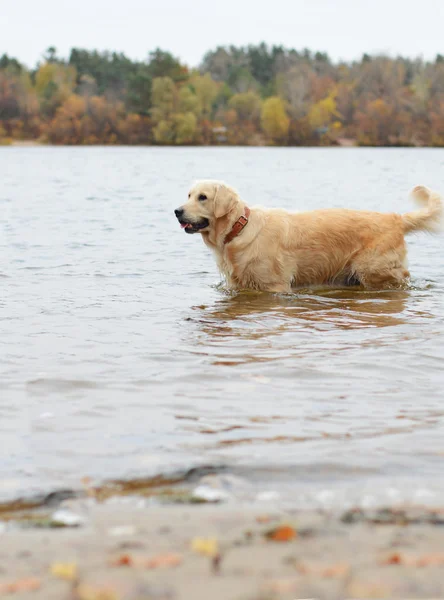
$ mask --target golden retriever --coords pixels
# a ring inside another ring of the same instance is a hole
[[[432,232],[438,230],[443,210],[442,201],[439,194],[424,186],[416,186],[411,193],[423,209],[401,215],[343,209],[324,209],[290,214],[287,210],[256,207],[249,208],[233,188],[221,182],[206,180],[195,183],[189,193],[187,202],[174,212],[186,234],[200,233],[205,243],[214,251],[219,268],[231,289],[252,289],[270,292],[289,293],[293,288],[317,285],[360,285],[366,288],[377,289],[402,286],[409,278],[406,257],[405,234],[421,230]]]

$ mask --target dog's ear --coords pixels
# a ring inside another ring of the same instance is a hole
[[[230,212],[236,205],[239,199],[236,191],[228,186],[224,184],[220,184],[217,189],[215,196],[214,203],[214,215],[216,219],[220,218],[224,216]]]

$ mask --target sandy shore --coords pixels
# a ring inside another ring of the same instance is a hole
[[[0,593],[45,600],[260,600],[309,598],[330,599],[361,598],[444,598],[444,513],[410,507],[407,511],[350,512],[345,514],[314,512],[283,512],[251,506],[209,505],[156,505],[130,498],[113,499],[101,504],[89,498],[66,501],[52,509],[51,518],[72,523],[73,527],[49,528],[46,520],[4,522],[1,536]]]
[[[10,144],[8,145],[15,147],[39,147],[43,145],[42,143],[36,140],[12,140]]]

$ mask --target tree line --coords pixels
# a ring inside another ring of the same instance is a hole
[[[59,144],[256,145],[322,145],[355,144],[365,146],[444,146],[444,56],[438,55],[434,61],[364,55],[358,61],[334,63],[326,53],[296,50],[263,44],[244,47],[219,47],[207,53],[198,68],[189,68],[170,53],[159,49],[151,52],[146,61],[133,61],[121,53],[72,48],[68,59],[60,59],[55,48],[49,47],[36,69],[28,69],[16,59],[5,54],[0,57],[0,145],[17,140],[33,140],[43,143]]]

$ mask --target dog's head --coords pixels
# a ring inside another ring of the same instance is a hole
[[[209,231],[214,227],[216,220],[226,216],[237,208],[240,203],[239,197],[236,191],[232,188],[221,182],[209,180],[196,182],[190,190],[188,196],[188,201],[179,208],[175,210],[175,214],[182,228],[188,233],[193,233]]]

